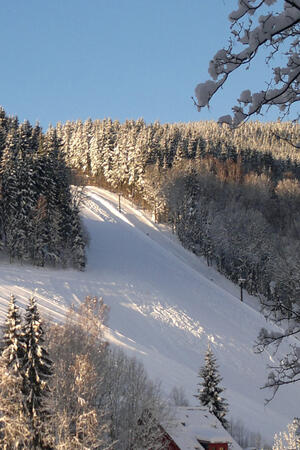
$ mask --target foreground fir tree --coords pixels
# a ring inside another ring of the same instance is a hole
[[[26,310],[25,321],[23,329],[25,345],[25,353],[23,363],[23,391],[25,398],[25,408],[30,420],[32,439],[32,448],[47,448],[43,442],[43,432],[49,413],[46,407],[46,399],[49,393],[49,381],[52,374],[51,368],[52,364],[47,352],[43,346],[44,340],[44,333],[40,317],[34,297],[29,298],[29,304]]]
[[[5,322],[3,331],[2,346],[2,361],[7,369],[9,369],[15,374],[20,374],[22,367],[24,355],[24,338],[22,330],[21,318],[18,307],[16,304],[14,295],[11,295],[8,310],[7,316]]]
[[[199,385],[198,391],[195,397],[199,399],[202,406],[207,406],[210,412],[217,417],[225,428],[228,428],[228,423],[225,417],[228,411],[228,404],[226,400],[219,395],[225,390],[218,385],[222,379],[218,372],[218,368],[215,357],[212,352],[212,351],[209,345],[205,357],[205,365],[199,370],[199,375],[203,380]]]
[[[24,410],[23,396],[22,392],[23,382],[22,370],[24,354],[24,339],[22,331],[21,318],[19,313],[19,309],[15,301],[15,297],[11,294],[7,315],[4,326],[1,348],[2,351],[0,359],[0,424],[1,428],[0,441],[0,447],[3,449],[15,449],[27,447],[29,440],[30,431],[28,418]]]

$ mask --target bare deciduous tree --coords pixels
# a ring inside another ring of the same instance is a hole
[[[299,436],[296,435],[296,430],[297,432],[299,425],[300,427],[300,423],[299,419],[294,419],[293,422],[287,425],[287,430],[283,432],[280,432],[274,436],[274,444],[272,448],[274,450],[297,449],[299,448]]]

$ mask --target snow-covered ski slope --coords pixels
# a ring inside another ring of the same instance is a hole
[[[5,314],[10,293],[14,293],[21,304],[34,290],[42,313],[60,322],[69,304],[80,302],[87,295],[102,296],[110,308],[107,339],[143,361],[151,377],[161,380],[163,389],[167,394],[175,385],[184,387],[191,405],[196,405],[197,401],[193,396],[197,389],[199,367],[203,364],[205,352],[209,341],[217,358],[226,391],[224,395],[229,402],[231,415],[236,419],[241,419],[249,430],[260,431],[265,438],[271,440],[275,432],[285,429],[287,424],[300,413],[300,386],[295,384],[283,388],[268,406],[264,406],[264,398],[269,394],[260,388],[266,380],[266,364],[272,362],[272,354],[256,355],[253,351],[253,345],[261,327],[270,326],[254,308],[256,300],[246,295],[246,303],[239,302],[239,289],[194,255],[184,249],[172,234],[162,227],[153,223],[147,215],[133,207],[130,202],[122,199],[121,204],[122,212],[118,212],[118,199],[116,195],[95,187],[89,187],[82,214],[91,239],[88,255],[88,264],[86,272],[37,268],[0,262],[0,313]]]

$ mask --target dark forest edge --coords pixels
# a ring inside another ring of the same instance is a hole
[[[0,114],[0,249],[9,256],[10,261],[27,261],[39,266],[49,265],[62,267],[71,266],[84,270],[85,264],[85,241],[79,214],[79,208],[70,190],[70,172],[65,163],[60,149],[61,145],[54,129],[50,128],[44,135],[39,125],[32,127],[28,121],[19,125],[17,117],[7,117],[2,108]]]

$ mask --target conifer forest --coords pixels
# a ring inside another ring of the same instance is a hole
[[[17,117],[7,117],[2,108],[0,114],[0,239],[1,250],[9,255],[10,261],[29,261],[36,265],[70,265],[83,269],[85,265],[85,247],[78,210],[78,206],[72,197],[70,189],[70,176],[60,150],[61,145],[54,129],[49,129],[44,135],[39,125],[32,127],[28,121],[19,125]]]
[[[73,265],[82,269],[85,265],[85,239],[78,213],[78,205],[71,197],[70,182],[97,184],[120,193],[151,210],[156,220],[170,224],[184,246],[198,255],[204,255],[209,265],[214,263],[222,273],[235,282],[243,278],[245,288],[251,293],[267,295],[271,288],[280,297],[288,297],[292,303],[298,288],[296,272],[299,262],[300,155],[295,145],[299,134],[299,125],[291,123],[250,123],[231,132],[226,125],[220,126],[213,122],[205,122],[182,124],[146,124],[142,119],[123,123],[109,119],[69,122],[50,127],[44,134],[38,124],[33,127],[27,120],[19,125],[17,117],[7,117],[2,108],[0,130],[1,139],[0,152],[1,211],[0,234],[2,251],[7,253],[11,260],[28,260],[37,265]]]
[[[296,145],[299,134],[299,125],[288,122],[278,123],[249,123],[232,131],[225,125],[221,126],[213,122],[205,122],[181,124],[146,124],[142,119],[123,123],[109,119],[92,121],[88,119],[84,122],[80,121],[57,124],[55,131],[60,143],[60,151],[68,168],[83,176],[79,180],[105,187],[122,194],[152,211],[156,221],[161,221],[170,224],[184,246],[198,255],[203,255],[209,264],[215,264],[219,271],[236,283],[243,279],[243,287],[253,294],[271,295],[293,304],[299,290],[298,270],[299,266],[300,224],[299,208],[300,202],[300,155]]]

